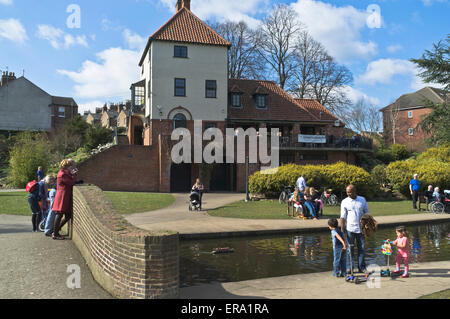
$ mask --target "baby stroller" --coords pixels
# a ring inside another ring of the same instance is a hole
[[[201,194],[199,191],[193,190],[195,191],[191,191],[191,193],[189,197],[189,211],[198,210],[196,211],[201,211]]]

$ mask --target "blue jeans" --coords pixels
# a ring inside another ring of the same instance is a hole
[[[333,272],[333,276],[345,276],[346,272],[346,264],[345,251],[341,248],[337,247],[339,248],[334,248],[334,253]]]
[[[51,208],[48,213],[45,226],[45,230],[44,231],[46,235],[52,235],[54,226],[55,214],[53,210]]]
[[[366,269],[365,260],[365,238],[363,234],[361,233],[355,233],[347,231],[348,254],[347,263],[347,269],[351,270],[350,263],[351,259],[353,262],[354,250],[354,243],[356,239],[356,244],[358,251],[358,256],[357,265],[359,270],[364,270]],[[353,268],[355,268],[355,265],[353,265]]]

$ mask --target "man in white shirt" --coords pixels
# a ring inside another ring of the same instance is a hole
[[[302,175],[297,181],[296,186],[297,187],[298,187],[301,193],[302,191],[302,194],[305,190],[307,186],[306,185],[306,181],[303,174]]]
[[[364,197],[356,195],[356,189],[354,185],[349,185],[346,190],[348,197],[341,202],[341,229],[343,233],[347,235],[348,248],[351,244],[354,248],[354,241],[356,240],[358,251],[358,271],[363,273],[366,269],[365,260],[365,237],[361,230],[361,219],[364,214],[369,214],[369,210],[368,205]],[[348,249],[347,266],[348,271],[350,268],[350,258],[353,258],[353,249]]]

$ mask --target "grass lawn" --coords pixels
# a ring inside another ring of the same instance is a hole
[[[428,295],[420,297],[419,299],[450,299],[450,289],[446,290],[438,292]]]
[[[129,214],[147,212],[167,207],[171,205],[175,202],[175,198],[171,194],[149,193],[138,193],[116,192],[105,192],[106,196],[110,199],[114,206],[120,214]]]
[[[113,192],[105,192],[105,194],[112,202],[114,206],[120,214],[128,214],[146,212],[155,210],[169,206],[174,203],[175,199],[172,195],[168,194],[150,193],[135,193]],[[0,214],[4,214],[28,216],[32,214],[27,200],[28,193],[24,191],[25,192],[0,192]]]
[[[282,205],[276,200],[263,200],[245,203],[245,201],[241,201],[230,204],[223,207],[208,211],[210,216],[237,218],[262,219],[287,219],[292,218],[287,216],[287,210],[286,205]],[[368,202],[370,212],[374,216],[398,215],[405,214],[417,214],[418,212],[413,210],[411,201],[382,201],[378,202]],[[323,216],[327,218],[340,218],[340,206],[324,206]]]

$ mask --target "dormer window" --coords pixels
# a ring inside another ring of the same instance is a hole
[[[189,57],[187,55],[188,53],[187,46],[175,46],[174,49],[174,57],[181,58],[185,58]]]
[[[242,107],[242,93],[232,93],[231,96],[231,106],[234,107]]]
[[[257,109],[266,109],[267,107],[267,95],[261,94],[256,94],[254,97],[255,101],[255,105]]]

